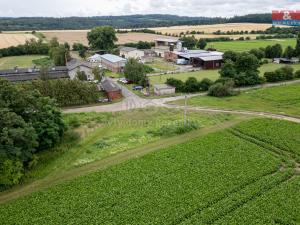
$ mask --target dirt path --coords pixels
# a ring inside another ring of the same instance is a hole
[[[103,170],[107,168],[121,163],[125,161],[143,156],[152,152],[158,151],[164,148],[186,142],[193,139],[215,132],[225,129],[229,128],[249,118],[241,116],[234,120],[229,121],[215,126],[208,127],[195,131],[187,133],[182,135],[160,140],[156,142],[150,143],[146,145],[142,146],[110,156],[106,158],[89,164],[66,171],[62,171],[58,174],[48,176],[42,179],[26,184],[15,187],[7,191],[0,194],[0,204],[10,201],[29,194],[58,184],[64,182],[71,180],[79,176],[85,175],[92,172]]]
[[[195,111],[207,112],[220,113],[227,113],[244,115],[249,116],[263,117],[268,118],[284,120],[293,122],[298,123],[300,123],[300,118],[289,116],[285,115],[275,114],[264,112],[248,111],[240,110],[220,109],[213,108],[199,107],[187,107],[188,110]],[[169,108],[184,109],[184,106],[172,105],[164,104],[164,106]]]

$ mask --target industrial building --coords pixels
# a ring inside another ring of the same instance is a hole
[[[165,52],[164,57],[167,61],[178,62],[180,62],[180,64],[189,64],[194,66],[195,67],[201,67],[204,69],[216,69],[220,68],[223,62],[223,53],[221,52],[216,51],[196,50],[176,49],[178,50]],[[182,61],[184,61],[187,63],[182,63]]]
[[[105,55],[101,55],[101,65],[107,69],[113,72],[118,73],[122,73],[124,69],[125,65],[127,61],[127,60],[121,57],[115,55],[109,54],[103,54]]]

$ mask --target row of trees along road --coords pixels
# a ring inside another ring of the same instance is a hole
[[[60,110],[56,106],[55,102],[51,99],[47,97],[42,97],[41,94],[33,89],[25,89],[20,86],[15,85],[6,80],[0,79],[0,128],[0,189],[19,183],[27,170],[29,170],[37,164],[38,160],[35,154],[40,151],[46,150],[55,146],[61,139],[66,129]]]

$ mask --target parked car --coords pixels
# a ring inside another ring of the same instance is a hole
[[[139,91],[143,90],[143,87],[141,86],[135,86],[131,89],[135,91]]]
[[[98,102],[102,103],[106,103],[111,101],[107,98],[103,98],[105,99],[99,99]]]
[[[128,84],[128,80],[125,78],[120,78],[118,81],[124,84]]]
[[[118,81],[124,84],[131,84],[134,83],[126,78],[119,78]]]

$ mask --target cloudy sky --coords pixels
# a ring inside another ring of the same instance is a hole
[[[155,13],[172,14],[190,16],[209,16],[207,17],[222,16],[227,17],[252,13],[269,12],[274,9],[300,9],[300,0],[0,0],[0,17],[42,16],[66,17],[69,16],[91,16],[114,15],[145,14]]]

